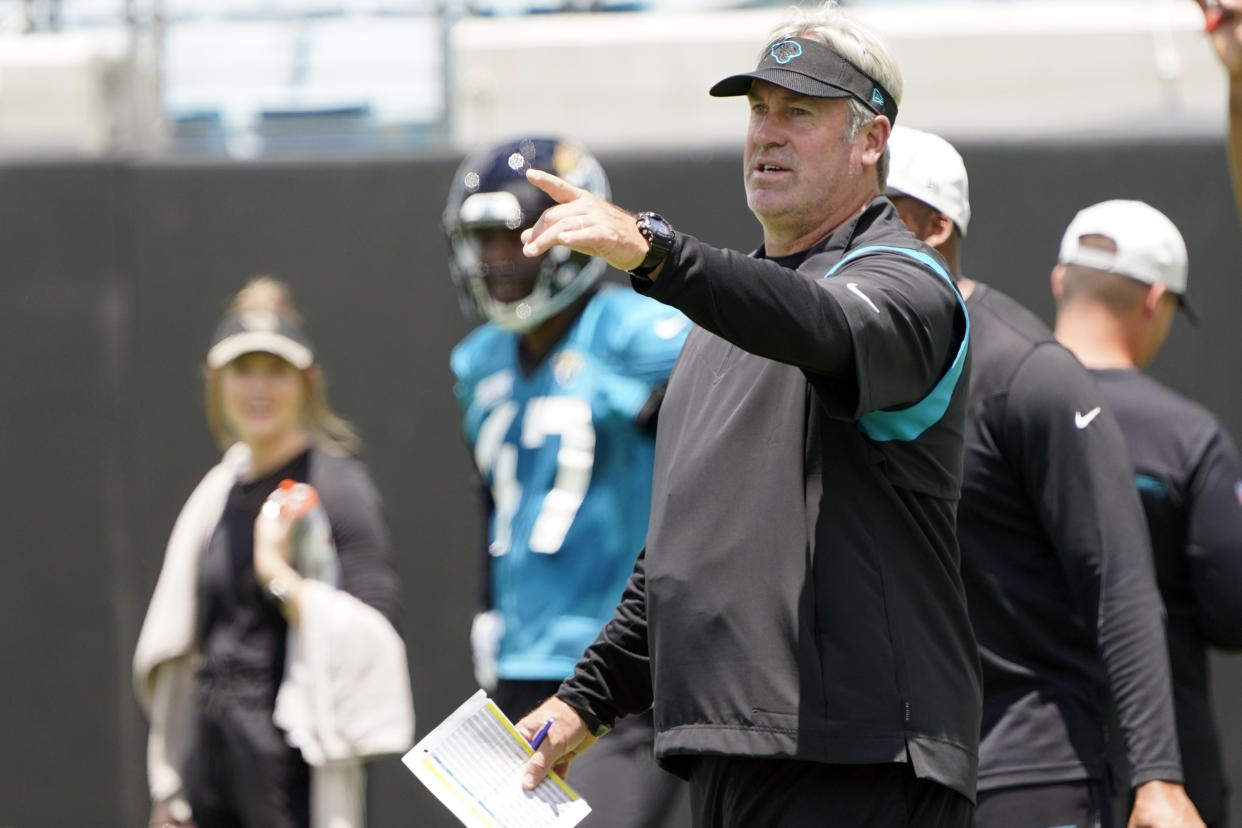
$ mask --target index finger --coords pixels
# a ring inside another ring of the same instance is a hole
[[[544,744],[539,747],[527,760],[523,770],[522,787],[526,790],[533,790],[546,776],[552,766],[551,752],[546,739]]]
[[[586,194],[586,191],[567,182],[555,175],[535,168],[531,168],[526,171],[526,176],[528,181],[550,196],[557,202],[563,204],[574,200]]]

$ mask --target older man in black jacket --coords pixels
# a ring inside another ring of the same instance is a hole
[[[651,519],[644,552],[614,617],[555,696],[517,725],[529,737],[550,716],[557,721],[526,769],[532,787],[550,766],[564,767],[619,717],[654,707],[657,756],[665,767],[690,780],[695,823],[702,826],[877,826],[969,826],[975,789],[980,701],[979,661],[966,610],[953,528],[959,491],[968,363],[968,320],[942,260],[910,235],[882,193],[884,151],[900,93],[900,76],[882,43],[830,5],[779,26],[754,69],[715,84],[712,95],[748,97],[750,113],[743,172],[749,206],[763,226],[763,245],[752,256],[716,249],[676,231],[657,214],[631,214],[536,170],[528,178],[558,200],[524,236],[529,256],[561,243],[631,271],[636,289],[682,310],[696,323],[670,380],[658,430]]]

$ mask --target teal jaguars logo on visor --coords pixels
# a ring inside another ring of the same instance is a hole
[[[796,42],[787,40],[774,44],[770,48],[770,53],[777,63],[783,65],[802,55],[803,51],[801,45]]]

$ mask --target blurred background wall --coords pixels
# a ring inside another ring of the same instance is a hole
[[[738,101],[710,101],[703,93],[718,78],[752,64],[766,34],[792,4],[786,0],[0,0],[0,153],[165,153],[239,158],[305,152],[403,153],[441,147],[463,148],[520,130],[568,131],[592,147],[693,146],[735,140]],[[1225,80],[1201,32],[1202,17],[1192,0],[845,0],[848,8],[888,42],[906,75],[902,121],[954,137],[1011,138],[1219,132]]]
[[[473,691],[466,635],[477,592],[478,516],[447,367],[448,350],[468,330],[447,277],[438,217],[459,154],[473,142],[525,129],[570,131],[596,150],[609,172],[617,202],[631,210],[658,209],[680,229],[718,245],[749,250],[761,237],[744,204],[740,175],[741,105],[707,98],[706,83],[751,63],[779,9],[639,8],[437,8],[358,0],[127,3],[0,3],[0,235],[0,381],[5,573],[0,579],[0,827],[145,825],[144,722],[129,687],[129,661],[175,512],[217,453],[202,420],[200,366],[214,322],[229,296],[252,274],[271,271],[290,282],[319,344],[335,405],[358,424],[387,509],[405,592],[404,616],[421,735]],[[1152,373],[1215,410],[1235,436],[1242,436],[1236,309],[1242,306],[1242,242],[1228,186],[1222,139],[1224,88],[1190,3],[877,3],[855,5],[891,31],[908,81],[902,122],[942,131],[960,146],[970,169],[974,210],[964,269],[1052,318],[1047,279],[1063,228],[1078,207],[1107,197],[1142,198],[1161,208],[1180,226],[1191,249],[1191,295],[1204,319],[1199,329],[1178,322]],[[375,766],[371,825],[452,826],[453,821],[394,758]],[[1242,789],[1242,659],[1214,659],[1217,702],[1234,789]],[[639,65],[603,70],[637,41],[647,39]],[[338,63],[312,67],[316,46],[335,37]],[[1020,56],[996,45],[1001,28],[1028,44]],[[391,27],[391,52],[375,38],[342,34]],[[551,35],[562,62],[544,62]],[[199,47],[176,46],[193,28]]]

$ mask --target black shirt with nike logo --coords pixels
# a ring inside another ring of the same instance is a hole
[[[979,789],[1106,778],[1106,726],[1109,698],[1115,703],[1133,775],[1122,787],[1156,779],[1182,781],[1161,608],[1146,530],[1121,431],[1088,372],[1037,317],[1008,297],[980,283],[966,302],[971,317],[973,357],[958,535],[970,614],[979,645],[985,680]]]

